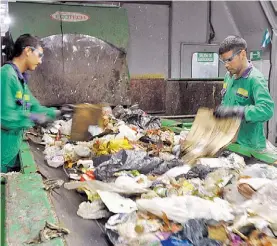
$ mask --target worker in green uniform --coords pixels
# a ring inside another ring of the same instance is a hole
[[[247,59],[247,43],[243,38],[236,36],[229,36],[220,44],[219,53],[221,62],[224,64],[228,72],[225,76],[222,94],[223,97],[222,104],[215,110],[214,115],[219,118],[238,117],[242,119],[241,127],[240,128],[237,139],[237,143],[250,148],[260,151],[266,149],[266,139],[264,129],[264,123],[270,119],[273,115],[274,109],[274,103],[270,95],[268,87],[268,82],[262,73],[253,66]]]
[[[37,124],[44,124],[67,112],[68,108],[64,107],[60,110],[53,108],[48,108],[40,105],[37,99],[32,94],[28,87],[28,83],[26,70],[34,71],[38,65],[42,63],[43,49],[39,39],[29,34],[23,34],[15,42],[11,61],[1,67],[1,172],[5,173],[14,170],[21,143],[23,138],[23,131]]]

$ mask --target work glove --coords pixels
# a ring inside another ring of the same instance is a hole
[[[245,118],[244,117],[245,112],[245,108],[241,106],[228,107],[224,106],[219,106],[214,112],[214,116],[217,118],[228,118],[237,117],[241,119]]]
[[[44,125],[48,123],[49,122],[51,122],[51,119],[44,114],[31,113],[30,118],[33,122],[39,125]]]
[[[68,114],[72,113],[74,110],[74,105],[70,104],[65,104],[67,105],[63,105],[60,111],[61,111],[61,115]]]

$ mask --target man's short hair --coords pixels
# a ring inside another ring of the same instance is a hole
[[[219,51],[219,55],[221,55],[227,52],[232,51],[235,53],[236,52],[240,50],[244,50],[247,51],[247,45],[246,41],[242,38],[238,36],[228,36],[228,37],[224,39],[224,40],[220,45]]]

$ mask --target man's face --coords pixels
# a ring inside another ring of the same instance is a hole
[[[24,48],[26,49],[27,60],[26,61],[27,69],[32,71],[35,70],[38,65],[42,63],[43,51],[42,47],[40,46],[36,47],[28,47]]]
[[[223,62],[226,68],[232,75],[234,74],[238,74],[241,70],[243,67],[245,57],[246,59],[246,54],[245,50],[240,50],[236,52],[232,51],[229,51],[225,53],[220,56],[220,60]]]

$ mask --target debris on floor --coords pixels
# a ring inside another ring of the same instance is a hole
[[[60,227],[49,222],[46,222],[44,228],[40,230],[38,236],[26,243],[29,244],[37,244],[42,243],[55,238],[62,237],[70,233],[68,229]]]

